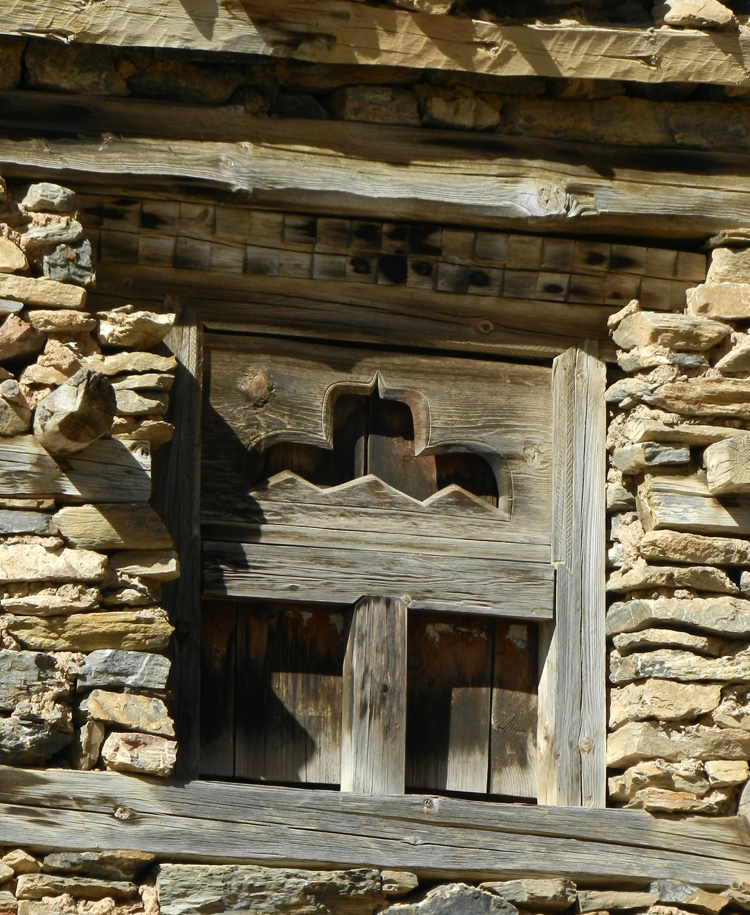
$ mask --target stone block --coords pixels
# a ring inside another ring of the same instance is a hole
[[[171,661],[161,655],[136,651],[106,650],[93,650],[84,660],[78,680],[78,691],[99,687],[110,689],[126,688],[135,691],[161,691],[165,689]]]
[[[117,409],[117,414],[123,416],[161,416],[166,413],[168,406],[168,397],[167,393],[154,391],[144,394],[127,388],[115,389]]]
[[[80,771],[89,771],[95,768],[99,761],[101,747],[106,735],[106,729],[101,722],[88,719],[76,731],[69,749],[69,755],[73,769]]]
[[[612,463],[626,475],[633,475],[641,473],[647,469],[662,466],[671,466],[689,464],[691,459],[689,448],[684,446],[662,445],[649,442],[645,442],[625,446],[616,450],[612,457]]]
[[[91,718],[117,729],[131,730],[171,737],[175,736],[173,723],[164,702],[157,698],[125,693],[112,692],[96,688],[88,694],[80,706],[81,710]]]
[[[28,88],[60,92],[80,93],[88,95],[126,95],[126,88],[118,76],[113,62],[111,50],[103,46],[75,42],[69,45],[48,40],[32,39],[28,45],[25,56],[26,80]]]
[[[689,909],[709,915],[717,915],[728,903],[727,898],[718,894],[709,892],[694,885],[671,879],[661,879],[653,882],[649,889],[658,895],[658,902],[685,906]]]
[[[169,581],[179,577],[179,564],[177,554],[173,551],[160,551],[133,550],[114,553],[109,557],[109,568],[117,574],[132,577],[139,577],[161,581]]]
[[[72,244],[82,239],[83,235],[83,228],[80,222],[73,217],[65,216],[49,216],[38,222],[34,222],[26,228],[20,237],[20,243],[23,250],[33,256],[45,250],[51,249],[63,244]]]
[[[704,764],[697,760],[688,759],[672,762],[660,759],[639,762],[622,773],[608,778],[608,791],[611,799],[620,802],[632,800],[640,790],[647,788],[657,788],[670,791],[689,792],[696,796],[706,795],[711,787],[705,772]]]
[[[694,719],[715,709],[719,704],[721,697],[720,685],[714,684],[687,684],[666,680],[650,679],[640,683],[633,683],[622,688],[611,690],[609,727],[615,729],[625,722],[655,719],[662,721],[674,721],[684,719]]]
[[[44,333],[51,334],[84,333],[95,329],[98,322],[93,316],[81,311],[57,309],[59,310],[38,309],[27,312],[27,319],[34,328]]]
[[[5,630],[24,648],[43,651],[73,651],[90,652],[103,649],[143,651],[160,651],[166,647],[173,629],[162,608],[144,608],[136,611],[120,611],[94,612],[44,618],[13,616],[5,617]]]
[[[608,735],[606,761],[609,768],[626,768],[645,759],[662,759],[675,762],[686,758],[705,759],[747,760],[750,756],[750,733],[739,729],[705,727],[701,725],[692,725],[684,727],[662,727],[650,722],[629,722]]]
[[[395,87],[358,85],[343,87],[334,91],[329,99],[329,110],[337,119],[412,126],[420,126],[420,120],[417,107],[417,101],[413,93],[407,89]]]
[[[0,602],[4,611],[17,615],[50,616],[77,613],[95,609],[99,604],[101,593],[97,587],[78,583],[65,583],[51,586],[47,582],[35,583],[8,583],[0,589]]]
[[[615,684],[628,682],[652,677],[686,682],[713,681],[723,681],[729,683],[750,683],[750,649],[735,649],[733,653],[714,658],[706,658],[690,652],[668,649],[656,649],[658,650],[632,654],[622,658],[617,651],[610,652],[610,681]]]
[[[728,325],[693,315],[677,314],[666,312],[653,312],[637,311],[624,318],[618,325],[612,335],[617,346],[626,350],[655,344],[673,350],[686,352],[707,350],[729,335],[732,329]]]
[[[67,894],[79,899],[99,900],[103,899],[130,900],[138,896],[138,887],[129,881],[105,881],[92,878],[44,873],[30,873],[18,876],[16,895],[18,899],[40,900],[44,898]]]
[[[28,306],[47,308],[58,308],[79,310],[83,309],[86,298],[86,292],[82,288],[63,283],[59,283],[49,279],[25,277],[9,274],[0,274],[0,298],[6,298],[21,302]]]
[[[37,873],[41,868],[41,864],[36,858],[23,849],[12,849],[2,856],[2,862],[11,868],[16,875],[27,873]]]
[[[0,273],[14,273],[27,270],[29,265],[26,256],[19,246],[10,238],[0,236]]]
[[[719,789],[700,796],[688,791],[674,791],[658,788],[646,788],[638,791],[626,805],[627,808],[644,810],[650,813],[680,815],[716,815],[728,812],[729,793],[725,790]],[[648,915],[688,915],[688,911],[655,904],[648,909]]]
[[[750,318],[750,273],[746,283],[730,282],[713,282],[702,284],[687,290],[686,298],[689,313],[696,316],[722,320],[744,320]]]
[[[72,734],[53,728],[45,722],[37,721],[26,721],[15,716],[0,719],[0,765],[31,765],[44,762],[68,744],[72,738]]]
[[[648,651],[660,648],[672,648],[681,649],[712,657],[719,657],[726,649],[726,641],[718,637],[672,629],[652,628],[630,633],[622,633],[614,636],[613,643],[620,655],[625,656],[640,651]]]
[[[53,516],[55,525],[68,543],[79,548],[107,550],[111,549],[168,550],[172,548],[172,538],[153,507],[146,503],[102,503],[95,505],[65,506]]]
[[[11,314],[4,322],[0,328],[0,361],[7,362],[39,353],[44,347],[45,339],[43,335],[37,331],[27,322],[17,315]],[[4,275],[0,273],[0,282]]]
[[[723,727],[739,727],[750,731],[750,689],[743,687],[732,686],[724,688],[722,700],[713,711],[711,717],[714,724]]]
[[[750,542],[734,538],[713,537],[665,530],[647,532],[640,543],[639,550],[643,557],[652,562],[673,562],[689,564],[727,566],[739,566],[750,565]]]
[[[650,566],[640,560],[634,567],[626,570],[613,572],[608,579],[606,588],[609,593],[625,592],[663,588],[685,588],[716,593],[737,594],[739,590],[736,584],[721,570],[708,566]]]
[[[100,313],[98,315],[100,324],[98,334],[99,341],[104,345],[109,346],[125,347],[133,349],[149,349],[161,342],[174,324],[175,314],[159,314],[151,312],[135,310],[131,304]]]
[[[91,368],[109,377],[122,374],[149,373],[170,373],[175,371],[177,366],[176,359],[172,356],[164,356],[146,352],[132,352],[127,351],[109,355],[103,355],[99,354],[86,357],[82,362],[83,367]]]
[[[585,913],[607,911],[626,911],[648,907],[658,900],[658,894],[653,892],[635,891],[601,890],[586,890],[578,892],[579,913]]]
[[[102,746],[101,757],[107,769],[114,771],[164,777],[171,775],[176,762],[177,742],[160,736],[136,732],[129,733],[113,732],[107,738]]]
[[[29,186],[21,202],[21,206],[29,212],[58,213],[73,213],[77,208],[77,198],[75,192],[60,185],[48,182],[39,182]]]
[[[614,603],[606,615],[606,630],[609,637],[621,632],[631,632],[662,625],[684,627],[701,630],[711,634],[737,638],[750,636],[750,601],[727,596],[688,599],[674,598],[642,599]]]
[[[716,0],[665,0],[661,2],[657,1],[653,9],[655,21],[658,26],[662,24],[675,27],[698,29],[722,29],[736,25],[736,21],[731,10]]]
[[[728,493],[750,493],[750,435],[744,434],[713,443],[704,451],[704,460],[708,489],[712,495],[720,495]]]
[[[48,549],[42,541],[38,543],[30,543],[11,545],[0,545],[0,583],[46,581],[69,582],[101,582],[106,574],[107,557],[94,551],[77,549]]]
[[[712,251],[710,264],[706,279],[706,284],[729,283],[737,283],[750,284],[750,248],[735,249],[731,248],[717,248]]]
[[[139,851],[115,850],[114,851],[58,852],[46,855],[43,862],[45,872],[59,874],[73,874],[101,880],[132,881],[155,862],[156,855]]]
[[[33,696],[46,693],[58,696],[64,696],[71,693],[73,678],[71,671],[60,665],[54,655],[31,651],[15,651],[0,649],[0,710],[12,713],[21,702],[30,700]]]
[[[56,281],[66,283],[72,283],[86,287],[92,287],[95,283],[95,273],[91,245],[89,241],[85,238],[75,243],[69,244],[59,244],[51,251],[43,255],[42,266],[44,276]]]
[[[556,878],[526,879],[480,883],[480,887],[500,896],[509,902],[526,910],[548,913],[559,912],[571,907],[577,899],[576,886],[571,880],[563,877]]]
[[[715,788],[733,787],[745,783],[750,775],[750,768],[745,760],[713,760],[705,762],[705,770],[711,786]]]

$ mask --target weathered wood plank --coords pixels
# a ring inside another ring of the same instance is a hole
[[[553,560],[557,561],[555,627],[543,626],[540,643],[541,676],[539,693],[538,772],[539,801],[547,803],[603,807],[605,795],[604,743],[606,738],[604,608],[604,562],[597,532],[604,526],[605,445],[604,386],[604,365],[597,358],[596,344],[590,343],[559,356],[554,365],[553,388],[555,400],[555,470],[554,483]]]
[[[639,517],[646,530],[670,529],[705,534],[720,534],[731,537],[750,535],[750,508],[743,496],[722,496],[721,501],[711,494],[707,485],[705,473],[701,472],[689,476],[666,474],[657,476],[647,475],[637,494]]]
[[[428,211],[431,220],[547,231],[605,231],[673,236],[676,230],[693,237],[750,222],[747,156],[707,156],[693,151],[670,151],[670,170],[653,171],[654,150],[601,153],[599,147],[545,141],[542,159],[538,141],[521,138],[472,136],[471,149],[451,138],[418,129],[396,128],[378,131],[378,143],[358,147],[349,140],[351,124],[327,124],[329,141],[311,146],[307,120],[297,134],[289,121],[285,140],[240,142],[176,140],[167,145],[161,139],[112,136],[78,139],[0,140],[0,162],[7,177],[47,171],[53,180],[80,182],[84,173],[90,187],[96,177],[109,187],[154,183],[184,195],[191,185],[258,205],[380,218],[385,210],[395,218],[422,220]],[[676,223],[690,215],[693,227],[675,230]]]
[[[200,698],[201,702],[200,721],[200,750],[199,769],[201,776],[233,778],[235,774],[235,711],[237,616],[237,602],[205,600],[202,604],[201,633]]]
[[[660,820],[640,811],[571,809],[471,802],[414,795],[397,798],[374,798],[330,792],[200,782],[168,784],[109,773],[1,769],[0,812],[3,817],[3,838],[7,844],[70,850],[136,848],[184,859],[194,858],[303,866],[395,866],[415,871],[425,878],[474,879],[565,874],[574,879],[607,878],[624,882],[673,878],[715,887],[746,878],[750,857],[746,828],[741,818]]]
[[[342,667],[345,648],[344,617],[339,607],[322,608],[296,604],[264,604],[237,602],[237,680],[235,774],[236,778],[294,784],[310,783],[338,786],[341,754]]]
[[[103,308],[132,301],[158,302],[158,295],[172,291],[186,297],[209,329],[284,333],[289,336],[332,339],[413,346],[425,349],[467,350],[539,359],[554,357],[583,336],[607,339],[606,318],[617,309],[515,299],[432,293],[421,289],[330,282],[326,284],[282,277],[226,274],[220,276],[213,272],[100,263],[97,268],[97,291],[89,294],[89,301]],[[539,327],[554,327],[555,334],[537,333]]]
[[[311,545],[294,547],[252,543],[246,544],[208,540],[203,547],[204,592],[210,595],[243,598],[293,599],[314,602],[351,604],[372,592],[405,599],[410,607],[540,620],[552,618],[554,570],[544,563],[494,562],[457,556],[449,565],[441,555],[390,553],[375,550],[356,550],[322,548]]]
[[[350,629],[343,669],[341,760],[341,791],[363,794],[397,795],[404,793],[405,779],[407,657],[407,608],[402,600],[367,596],[355,606]]]
[[[492,646],[493,621],[486,619],[451,617],[419,612],[410,614],[408,639],[407,786],[410,790],[457,791],[486,794],[488,787]]]
[[[176,728],[180,736],[176,774],[181,777],[198,777],[200,749],[199,736],[200,677],[195,674],[200,668],[201,645],[200,562],[200,446],[202,355],[201,329],[197,318],[182,302],[171,299],[166,304],[178,312],[176,323],[165,339],[165,344],[177,359],[178,363],[170,399],[169,419],[175,426],[175,436],[159,451],[155,479],[155,506],[170,532],[180,560],[181,574],[178,580],[164,584],[163,601],[175,630],[171,645],[173,661],[169,686],[175,696]]]
[[[147,444],[139,442],[124,442],[108,439],[97,441],[81,452],[58,461],[44,449],[33,435],[0,439],[0,495],[8,497],[27,497],[52,496],[63,502],[146,502],[151,495],[151,455]]]
[[[329,0],[324,4],[301,0],[270,5],[263,1],[245,2],[240,9],[228,0],[218,3],[205,0],[186,8],[176,0],[129,0],[126,13],[116,16],[95,4],[82,7],[73,0],[56,0],[41,7],[26,0],[12,0],[3,12],[2,29],[4,34],[34,35],[64,40],[114,45],[182,48],[284,56],[324,63],[354,63],[443,68],[519,76],[622,79],[652,82],[705,82],[746,85],[749,51],[746,33],[708,33],[696,31],[552,26],[514,26]]]

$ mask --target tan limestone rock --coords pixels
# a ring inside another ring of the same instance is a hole
[[[711,657],[719,657],[726,649],[726,642],[721,638],[672,629],[652,628],[629,633],[622,633],[614,636],[613,643],[620,655],[625,656],[636,652],[664,648],[682,649]]]
[[[711,716],[713,723],[721,727],[738,727],[750,731],[750,689],[743,687],[730,687],[724,689],[722,701],[713,711]]]
[[[725,812],[729,796],[726,792],[720,789],[701,796],[685,791],[674,791],[658,788],[646,788],[638,791],[625,807],[632,809],[641,809],[651,813],[680,814],[720,814]],[[652,906],[648,911],[653,915],[676,915],[681,911],[663,906]],[[686,911],[681,915],[689,915]]]
[[[94,689],[83,701],[80,707],[90,718],[116,728],[140,731],[174,738],[174,727],[165,704],[157,698],[126,693],[111,692],[101,689]]]
[[[0,886],[6,883],[13,878],[14,874],[13,869],[6,864],[0,860]]]
[[[612,463],[626,475],[633,475],[641,473],[647,469],[662,466],[669,466],[689,464],[691,459],[689,447],[648,442],[626,445],[616,450],[612,457]]]
[[[172,538],[156,512],[148,503],[101,503],[96,505],[65,506],[54,515],[54,521],[63,537],[72,545],[81,548],[106,550],[111,549],[168,550],[172,548]]]
[[[612,776],[608,780],[608,792],[611,799],[620,802],[631,800],[644,788],[657,788],[680,792],[689,792],[697,796],[706,795],[711,787],[704,770],[704,766],[700,761],[688,759],[674,762],[658,759],[639,762],[622,773]]]
[[[47,651],[72,651],[91,652],[104,649],[131,650],[139,652],[160,651],[165,648],[173,630],[162,608],[144,608],[136,611],[120,611],[94,612],[44,618],[9,616],[4,617],[0,626],[25,649]]]
[[[382,892],[387,895],[405,895],[417,889],[419,883],[417,875],[408,871],[384,869],[381,873],[382,885]]]
[[[639,550],[642,556],[652,562],[670,562],[703,565],[732,566],[750,566],[750,542],[734,538],[721,538],[667,530],[647,532],[640,542]]]
[[[658,894],[660,903],[684,905],[689,909],[712,915],[717,915],[728,903],[727,898],[718,894],[709,892],[694,885],[681,881],[669,879],[661,879],[653,882],[649,889]]]
[[[746,911],[750,911],[750,883],[733,883],[732,886],[723,891],[722,895],[726,896],[730,903]]]
[[[135,310],[131,304],[107,311],[98,313],[99,323],[98,338],[102,344],[109,346],[127,347],[133,349],[148,349],[157,345],[166,335],[174,323],[175,314],[159,314],[152,312]]]
[[[500,121],[499,105],[494,107],[468,90],[463,93],[453,93],[449,91],[431,87],[431,91],[421,99],[421,119],[423,125],[440,129],[490,130],[496,127]]]
[[[635,444],[648,441],[659,442],[670,442],[694,446],[703,446],[737,435],[737,429],[733,427],[708,425],[695,423],[691,424],[676,422],[667,423],[663,421],[631,414],[625,422],[623,431],[628,440]]]
[[[705,763],[706,774],[712,787],[717,788],[731,787],[745,783],[750,775],[750,768],[747,761],[741,760],[712,760]]]
[[[616,571],[609,576],[606,587],[608,593],[625,592],[658,588],[685,588],[716,593],[733,594],[739,593],[739,589],[723,571],[709,566],[650,566],[641,560],[636,566],[624,572]]]
[[[711,260],[706,279],[706,284],[725,283],[741,283],[750,284],[750,248],[743,248],[737,249],[726,247],[714,249],[711,254]]]
[[[161,372],[163,373],[149,372],[151,373],[133,374],[123,377],[119,377],[113,380],[113,388],[117,391],[123,390],[140,391],[169,391],[173,385],[174,381],[174,374]]]
[[[63,213],[70,213],[75,211],[77,207],[77,200],[75,192],[60,185],[48,182],[41,182],[30,185],[25,195],[21,201],[21,206],[28,212]]]
[[[129,441],[147,441],[153,450],[172,439],[174,432],[174,426],[170,423],[161,420],[148,418],[122,417],[116,416],[112,426],[111,437],[118,440]]]
[[[35,329],[45,333],[79,333],[88,332],[96,328],[98,322],[93,316],[85,312],[67,309],[35,309],[27,312],[27,319]]]
[[[126,389],[115,390],[117,409],[117,413],[122,416],[160,416],[166,413],[168,406],[168,395],[163,392],[148,392],[147,396],[134,390]]]
[[[86,357],[83,361],[83,365],[108,376],[139,373],[156,373],[160,374],[174,372],[177,366],[176,359],[172,356],[163,356],[146,352],[132,352],[126,351],[107,356],[97,355]]]
[[[114,553],[110,556],[109,563],[110,568],[118,575],[147,578],[162,581],[169,581],[179,577],[179,565],[177,554],[173,551],[140,551],[134,550]]]
[[[49,549],[41,542],[15,546],[0,545],[0,583],[13,582],[53,581],[64,582],[97,582],[103,580],[106,572],[107,556],[88,550],[75,550],[66,548],[54,550]]]
[[[102,880],[131,881],[155,862],[156,856],[150,853],[132,850],[106,850],[108,851],[56,852],[46,855],[44,859],[44,870],[49,873],[68,874],[77,874]]]
[[[30,324],[17,315],[11,314],[4,322],[0,328],[0,361],[8,361],[33,355],[41,351],[45,342],[44,336],[33,328]],[[0,279],[4,276],[0,273]]]
[[[38,873],[41,869],[41,864],[36,858],[23,849],[12,849],[2,856],[2,862],[11,868],[15,875],[30,873]]]
[[[47,897],[69,894],[77,898],[97,900],[107,898],[122,900],[136,898],[138,889],[133,883],[124,881],[105,881],[79,876],[67,876],[42,873],[31,873],[19,875],[16,893],[18,899],[40,900]]]
[[[731,327],[725,324],[692,315],[678,314],[667,312],[653,312],[637,311],[622,320],[612,334],[614,341],[618,347],[627,350],[654,344],[678,351],[701,351],[710,349],[731,333]]]
[[[613,635],[622,632],[631,632],[659,625],[676,625],[699,629],[712,634],[734,637],[750,636],[750,601],[722,595],[714,598],[702,598],[684,599],[674,598],[642,599],[614,603],[607,612],[606,623],[607,635]]]
[[[480,887],[501,896],[507,901],[526,910],[549,913],[562,911],[572,906],[577,897],[575,883],[567,878],[555,877],[556,878],[525,879],[485,882]]]
[[[0,382],[0,436],[11,436],[25,433],[30,429],[32,413],[22,388],[14,379],[7,379]]]
[[[329,107],[335,117],[348,121],[359,121],[412,126],[420,126],[420,121],[416,98],[412,92],[405,88],[382,86],[355,85],[343,87],[334,91],[329,100]]]
[[[640,891],[594,890],[578,890],[579,913],[586,913],[598,911],[629,910],[647,907],[658,900],[658,894]]]
[[[38,357],[38,365],[56,369],[68,377],[81,368],[81,363],[71,347],[55,338],[48,338],[43,354]]]
[[[95,609],[99,604],[101,593],[98,588],[79,583],[53,584],[42,582],[41,584],[31,583],[9,584],[0,587],[0,604],[5,612],[21,615],[48,616],[81,612]]]
[[[736,418],[746,420],[750,419],[750,382],[744,379],[700,377],[684,381],[669,382],[656,386],[653,391],[644,391],[640,396],[647,402],[657,407],[687,416]]]
[[[71,762],[74,769],[81,771],[90,771],[97,765],[102,744],[106,733],[104,725],[99,721],[87,719],[76,732],[70,746]]]
[[[43,385],[49,387],[55,387],[65,382],[70,376],[56,368],[51,366],[42,365],[37,362],[25,367],[19,377],[19,381],[25,385]]]
[[[607,742],[607,766],[613,768],[626,768],[645,759],[664,759],[670,761],[678,761],[685,758],[738,760],[750,758],[750,732],[735,728],[713,728],[697,725],[678,727],[661,726],[650,722],[630,722],[609,734]]]
[[[625,722],[652,719],[667,721],[686,719],[692,719],[716,709],[721,699],[721,689],[717,684],[704,685],[679,683],[674,681],[649,679],[641,683],[634,683],[611,691],[609,728],[615,729]]]
[[[648,678],[669,679],[690,682],[722,680],[726,682],[743,683],[750,683],[750,649],[736,650],[731,654],[714,658],[706,658],[690,652],[668,649],[657,650],[621,657],[617,651],[610,652],[610,682],[617,684]]]
[[[177,748],[176,741],[149,734],[112,732],[106,740],[102,748],[102,758],[108,770],[169,777],[175,765]]]
[[[704,460],[708,489],[713,496],[728,493],[750,493],[750,435],[744,434],[711,444],[704,452]]]
[[[28,268],[28,262],[24,253],[21,249],[11,238],[5,237],[0,237],[0,273],[9,274],[27,270]]]
[[[9,298],[23,303],[27,305],[45,308],[83,309],[86,298],[86,291],[80,287],[47,279],[23,277],[10,274],[0,274],[0,298]]]

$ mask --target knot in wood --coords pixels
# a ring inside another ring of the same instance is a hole
[[[267,373],[262,369],[250,368],[240,380],[239,389],[254,408],[261,408],[268,404],[274,395],[274,386],[273,382],[269,380]]]
[[[124,821],[128,821],[134,818],[135,814],[133,810],[123,805],[121,805],[116,807],[113,813],[114,817],[119,820]]]

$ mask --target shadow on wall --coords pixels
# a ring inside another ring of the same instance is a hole
[[[213,38],[215,24],[219,11],[219,5],[218,0],[180,0],[185,10],[203,37],[210,40]]]

